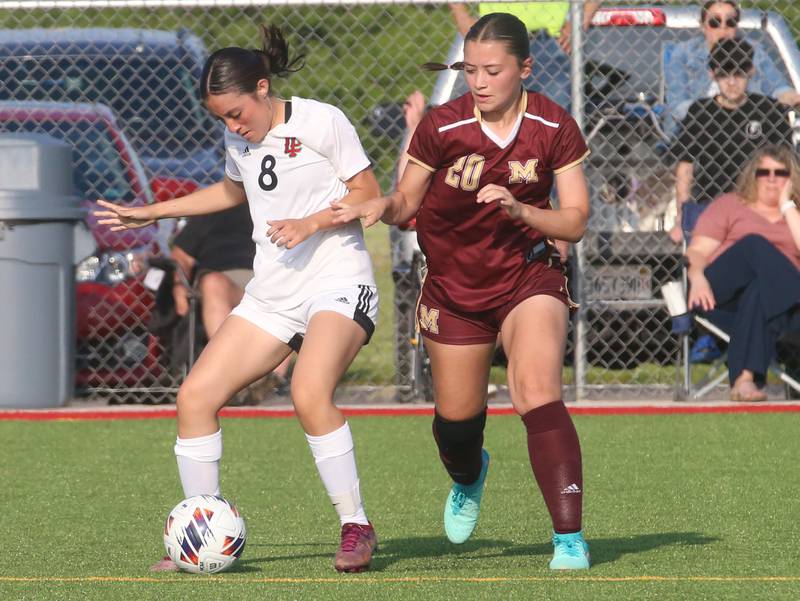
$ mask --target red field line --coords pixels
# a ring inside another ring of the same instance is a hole
[[[567,405],[572,415],[665,415],[688,414],[755,413],[771,413],[800,412],[800,403],[770,403],[702,406],[677,403],[673,405],[640,405],[623,406],[617,405],[581,406]],[[173,419],[177,416],[175,406],[164,408],[151,407],[106,409],[78,409],[74,408],[31,410],[0,410],[0,421],[138,420],[151,419]],[[391,405],[362,407],[346,406],[341,408],[344,414],[350,416],[388,416],[433,415],[433,406],[405,406]],[[285,418],[294,416],[294,411],[286,408],[252,407],[223,408],[221,416],[231,418]],[[493,415],[512,415],[516,412],[510,406],[490,407],[488,412]]]

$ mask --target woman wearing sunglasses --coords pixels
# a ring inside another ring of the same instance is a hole
[[[671,133],[675,133],[677,123],[684,118],[690,105],[697,99],[716,96],[720,92],[716,81],[710,77],[707,66],[710,51],[719,40],[737,37],[740,12],[737,3],[732,0],[710,0],[702,6],[700,13],[700,29],[703,35],[676,44],[665,64],[665,86],[668,117],[667,129]],[[793,105],[800,104],[800,94],[794,90],[764,49],[754,42],[755,54],[754,58],[755,74],[748,84],[748,93],[756,93],[779,100],[782,104]]]
[[[699,218],[686,254],[689,263],[688,274],[690,286],[688,306],[706,314],[711,321],[730,334],[728,362],[732,401],[766,401],[765,388],[767,369],[775,355],[777,339],[784,333],[800,331],[800,215],[798,201],[800,197],[800,167],[796,153],[784,146],[765,146],[755,152],[743,168],[735,192],[723,195],[709,205]]]

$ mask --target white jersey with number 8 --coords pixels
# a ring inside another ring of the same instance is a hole
[[[260,143],[252,143],[226,130],[226,176],[244,185],[254,226],[253,239],[256,244],[253,279],[246,288],[247,293],[262,301],[267,309],[274,311],[296,307],[313,294],[352,285],[375,286],[371,263],[364,241],[362,228],[358,221],[316,233],[292,249],[276,246],[266,235],[269,220],[299,219],[329,208],[331,202],[342,198],[349,192],[344,182],[371,165],[354,128],[339,108],[313,100],[292,97],[287,122],[274,127]]]

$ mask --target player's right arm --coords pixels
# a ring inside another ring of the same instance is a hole
[[[242,184],[225,176],[223,181],[201,189],[182,197],[145,206],[133,207],[122,206],[102,199],[97,199],[97,203],[106,210],[95,210],[94,215],[100,218],[97,223],[110,226],[112,231],[143,227],[163,218],[182,217],[218,212],[246,202],[247,198]]]
[[[395,191],[389,195],[372,199],[354,206],[348,205],[338,202],[332,203],[334,215],[333,223],[339,224],[360,219],[365,227],[369,227],[380,220],[387,224],[404,224],[417,214],[431,181],[433,173],[413,162],[409,162]]]

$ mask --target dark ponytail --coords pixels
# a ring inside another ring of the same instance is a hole
[[[271,81],[274,77],[284,77],[301,69],[304,64],[304,54],[289,60],[288,45],[280,29],[275,25],[267,26],[261,25],[260,29],[262,48],[251,50],[238,47],[223,48],[212,53],[205,63],[201,77],[200,88],[201,96],[204,101],[211,95],[228,93],[251,94],[256,92],[258,81],[264,79]]]
[[[529,36],[526,26],[520,19],[513,15],[506,13],[490,13],[482,17],[470,28],[465,37],[465,43],[472,41],[478,42],[499,41],[504,42],[507,46],[509,53],[517,57],[520,64],[530,57]],[[463,70],[464,66],[463,62],[458,62],[451,65],[440,63],[427,63],[422,66],[427,70],[436,71],[448,69]]]
[[[289,54],[288,45],[281,30],[276,25],[260,25],[260,30],[262,45],[262,50],[256,51],[264,56],[266,69],[270,72],[272,76],[281,77],[285,77],[292,73],[300,70],[304,65],[305,56],[301,55],[289,60]]]
[[[442,63],[437,63],[431,62],[423,64],[422,68],[429,71],[441,71],[449,69],[456,70],[464,70],[464,61],[460,61],[449,65]]]

